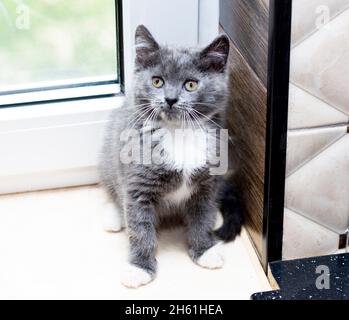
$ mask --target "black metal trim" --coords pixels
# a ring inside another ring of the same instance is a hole
[[[116,18],[116,26],[117,30],[116,31],[117,39],[116,44],[117,42],[117,55],[118,75],[118,79],[120,84],[120,88],[121,92],[125,93],[124,72],[124,50],[123,29],[123,0],[115,0]]]
[[[282,257],[283,223],[284,206],[285,184],[286,158],[289,84],[290,62],[291,38],[292,0],[270,0],[269,15],[268,80],[267,121],[266,144],[265,182],[263,224],[263,265],[266,271],[269,262],[280,260]]]

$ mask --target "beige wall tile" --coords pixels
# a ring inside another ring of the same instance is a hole
[[[334,108],[328,104],[302,89],[294,85],[290,84],[289,107],[288,129],[297,129],[315,127],[345,123],[348,123],[349,119],[348,115]]]
[[[292,50],[291,55],[291,81],[300,87],[305,89],[317,97],[323,100],[329,104],[347,114],[349,114],[349,92],[348,88],[349,76],[349,10],[347,10],[330,22],[327,27],[320,30]]]
[[[349,134],[345,136],[325,150],[286,179],[286,183],[285,206],[288,208],[307,216],[316,221],[339,233],[343,233],[348,229],[349,215]]]
[[[286,260],[316,256],[334,253],[338,250],[339,238],[338,234],[294,212],[285,208],[284,217],[283,253],[283,259]]]
[[[322,128],[311,129],[295,130],[290,131],[288,135],[287,154],[287,175],[291,174],[300,167],[306,162],[309,161],[325,149],[330,145],[342,137],[347,133],[347,125],[341,126]]]

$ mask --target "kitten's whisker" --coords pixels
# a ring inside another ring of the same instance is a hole
[[[192,109],[189,105],[185,104],[180,104],[177,108],[184,111],[186,115],[186,113],[188,113],[188,117],[185,118],[188,119],[189,119],[192,125],[194,131],[196,128],[196,126],[192,120],[194,120],[197,124],[200,129],[204,132],[205,131],[201,125],[201,123],[199,123],[198,119],[195,119],[195,115],[189,111]]]
[[[133,98],[136,100],[147,99],[156,97],[156,95],[154,94],[147,94],[149,95],[137,96]]]
[[[147,105],[140,107],[135,110],[134,111],[133,113],[128,116],[129,120],[131,117],[131,120],[133,116],[139,113],[139,112],[144,110],[150,107],[151,107],[150,103],[149,105]]]
[[[145,104],[132,105],[132,108],[145,106],[150,105],[152,104],[150,103],[143,103]]]
[[[213,94],[219,96],[226,97],[230,97],[230,95],[228,94],[221,93],[214,91],[207,91],[204,93],[209,94]]]
[[[199,103],[195,102],[197,103],[191,103],[191,105],[206,106],[211,106],[217,108],[217,105],[216,104],[206,103]]]
[[[202,116],[208,120],[212,123],[219,127],[220,128],[224,130],[226,128],[224,128],[220,125],[211,119],[207,116],[197,110],[193,108],[190,110],[192,110],[196,113]]]
[[[151,107],[150,107],[145,111],[143,112],[139,115],[138,115],[133,123],[131,123],[132,125],[133,126],[129,129],[132,130],[136,125],[137,124],[138,124],[141,119],[145,116],[151,111],[154,109]]]
[[[152,121],[152,127],[151,127],[153,130],[153,125],[154,121],[158,116],[161,110],[162,109],[156,109],[156,112],[155,112],[153,117],[151,121]]]
[[[188,113],[186,113],[187,120],[190,127],[189,129],[191,129],[194,133],[195,128],[193,127],[193,123],[191,118],[190,117]]]
[[[173,107],[180,110],[184,110],[186,109],[182,107],[184,106],[185,108],[185,105],[180,104],[180,105]]]
[[[224,130],[228,130],[224,128],[218,124],[208,117],[202,114],[196,110],[194,109],[191,109],[196,111],[194,112],[197,112],[206,118],[221,129]],[[228,142],[227,140],[228,144],[230,142],[233,146],[234,144],[231,137],[230,136],[228,132]],[[218,139],[217,135],[216,134],[216,139]],[[221,137],[218,138],[221,139]]]
[[[189,109],[196,113],[198,113],[195,115],[200,115],[202,116],[208,120],[216,126],[223,130],[227,130],[220,125],[208,117],[197,110],[193,108],[191,108]],[[229,142],[233,145],[234,145],[232,140],[230,136],[228,136],[228,144]],[[216,139],[218,139],[217,135],[216,134]],[[220,137],[219,139],[221,139]]]
[[[184,112],[182,110],[180,113],[180,119],[181,129],[184,130],[183,115]]]
[[[186,111],[184,111],[186,110],[182,111],[182,117],[183,127],[183,131],[186,127],[187,129],[186,119],[185,114],[186,116]]]
[[[148,123],[152,118],[153,116],[156,112],[156,111],[157,110],[153,109],[149,116],[147,118],[144,122],[143,127],[146,127]]]
[[[187,113],[185,113],[186,122],[189,127],[189,129],[192,129],[192,123],[188,120],[190,120]]]
[[[183,112],[183,116],[185,127],[185,128],[189,126],[189,125],[188,121],[187,116],[185,109]]]
[[[197,122],[199,126],[199,127],[204,134],[207,134],[207,131],[204,127],[204,126],[201,121],[197,116],[198,115],[193,114],[192,115],[195,119]]]
[[[141,111],[146,109],[147,108],[151,106],[151,104],[146,104],[142,106],[136,106],[136,108],[132,107],[131,109],[129,106],[128,111],[128,112],[132,112],[132,113],[128,115],[128,119],[132,118],[133,116]]]
[[[191,109],[188,109],[189,114],[194,118],[202,132],[206,133],[206,131],[203,126],[201,121],[195,113],[191,113],[191,111],[190,113]]]
[[[154,112],[153,114],[149,120],[149,121],[151,125],[151,129],[153,129],[154,120],[156,119],[161,111],[161,109],[159,108],[155,109],[154,108]]]
[[[151,107],[149,104],[148,106],[144,106],[144,107],[137,108],[137,110],[134,110],[134,112],[128,116],[128,120],[132,122],[132,121],[136,119],[133,118],[137,118],[140,114],[141,113],[146,110],[150,108]]]
[[[190,113],[188,111],[188,117],[192,125],[193,130],[193,134],[196,129],[195,123],[193,122],[193,118],[192,118]]]

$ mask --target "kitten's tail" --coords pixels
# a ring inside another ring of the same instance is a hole
[[[219,229],[215,231],[216,236],[217,236],[222,240],[226,242],[232,241],[240,234],[242,226],[244,222],[244,217],[242,207],[241,207],[238,195],[232,183],[228,181],[224,181],[221,188],[220,193],[220,199],[219,207],[223,217],[223,225]]]

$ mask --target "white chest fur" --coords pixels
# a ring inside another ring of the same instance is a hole
[[[182,203],[190,197],[192,193],[193,189],[189,184],[187,178],[184,178],[181,184],[177,189],[166,195],[165,194],[164,200],[169,203],[171,204],[178,205]]]
[[[191,186],[189,180],[191,175],[195,170],[203,167],[207,164],[208,150],[206,134],[200,130],[194,131],[192,130],[172,129],[166,131],[161,140],[162,141],[161,146],[164,152],[163,161],[164,165],[168,167],[171,170],[181,171],[183,175],[183,179],[182,182],[177,189],[166,195],[165,194],[164,200],[168,203],[175,205],[178,205],[189,199],[193,191],[193,187]]]
[[[175,170],[182,171],[185,176],[189,176],[196,169],[202,168],[207,162],[207,139],[206,134],[199,130],[196,131],[190,130],[172,129],[174,130],[168,130],[164,136],[162,142],[162,146],[164,150],[164,161],[166,165]]]

